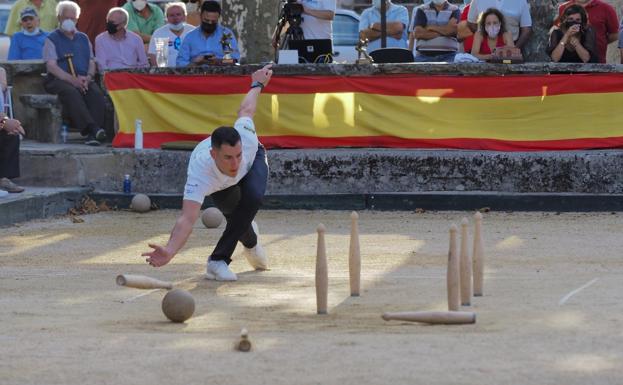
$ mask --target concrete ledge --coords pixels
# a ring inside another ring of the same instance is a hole
[[[85,188],[59,188],[55,189],[47,188],[38,188],[28,187],[25,192],[18,194],[10,194],[8,197],[0,198],[0,227],[4,227],[13,225],[17,223],[35,219],[41,219],[57,215],[66,214],[69,209],[74,207],[89,190]]]
[[[325,150],[269,150],[270,179],[267,194],[272,195],[321,195],[354,194],[415,193],[431,191],[464,192],[477,191],[515,193],[623,194],[623,151],[609,150],[519,153],[447,150],[347,149]],[[24,185],[65,187],[74,186],[88,187],[98,191],[122,191],[123,174],[131,174],[134,192],[165,194],[181,194],[184,185],[190,152],[175,151],[96,148],[80,145],[58,145],[24,142],[21,153],[22,177],[18,182]]]
[[[623,195],[581,194],[529,194],[473,192],[465,193],[427,192],[427,193],[381,194],[340,194],[318,195],[267,195],[264,200],[263,210],[366,210],[393,211],[408,211],[418,209],[441,211],[472,211],[484,209],[495,211],[538,211],[561,212],[588,212],[623,211]],[[95,192],[88,195],[97,202],[106,202],[109,207],[129,208],[132,195],[112,192]],[[162,209],[180,209],[182,204],[182,194],[149,194],[153,204]],[[213,205],[209,196],[204,202],[203,209]]]

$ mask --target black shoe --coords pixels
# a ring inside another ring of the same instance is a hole
[[[106,134],[104,130],[100,128],[96,130],[95,138],[96,140],[101,142],[105,140],[106,140]]]
[[[85,143],[86,145],[93,146],[98,146],[101,144],[93,135],[89,135],[86,140]]]

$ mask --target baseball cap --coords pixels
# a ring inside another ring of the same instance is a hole
[[[36,17],[38,16],[36,10],[30,7],[26,7],[28,8],[24,8],[20,13],[20,20],[25,18],[26,17]]]

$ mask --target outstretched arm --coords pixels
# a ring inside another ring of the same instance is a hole
[[[248,117],[253,118],[256,110],[257,102],[261,89],[269,83],[273,72],[271,68],[273,64],[268,64],[261,69],[256,71],[252,75],[252,88],[248,91],[239,108],[238,117]]]
[[[171,233],[170,239],[165,247],[154,244],[148,244],[154,250],[142,254],[142,256],[149,257],[145,259],[149,264],[155,267],[159,267],[167,264],[185,244],[192,231],[193,226],[197,219],[200,213],[201,203],[189,200],[184,200],[181,216],[177,219],[176,223]]]

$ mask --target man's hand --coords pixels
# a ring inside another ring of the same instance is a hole
[[[156,267],[160,267],[166,265],[172,259],[174,255],[164,247],[154,244],[148,244],[149,247],[153,249],[153,251],[140,254],[144,257],[150,257],[145,259],[151,266]]]
[[[78,76],[77,79],[79,80],[80,84],[80,88],[83,93],[85,93],[89,90],[88,89],[89,80],[87,76]]]
[[[21,125],[21,121],[14,119],[7,119],[4,125],[3,129],[10,135],[25,135],[25,131]]]
[[[255,82],[257,81],[265,86],[267,86],[272,76],[273,72],[271,68],[272,68],[272,64],[268,64],[261,69],[256,71],[252,74],[252,81]]]

